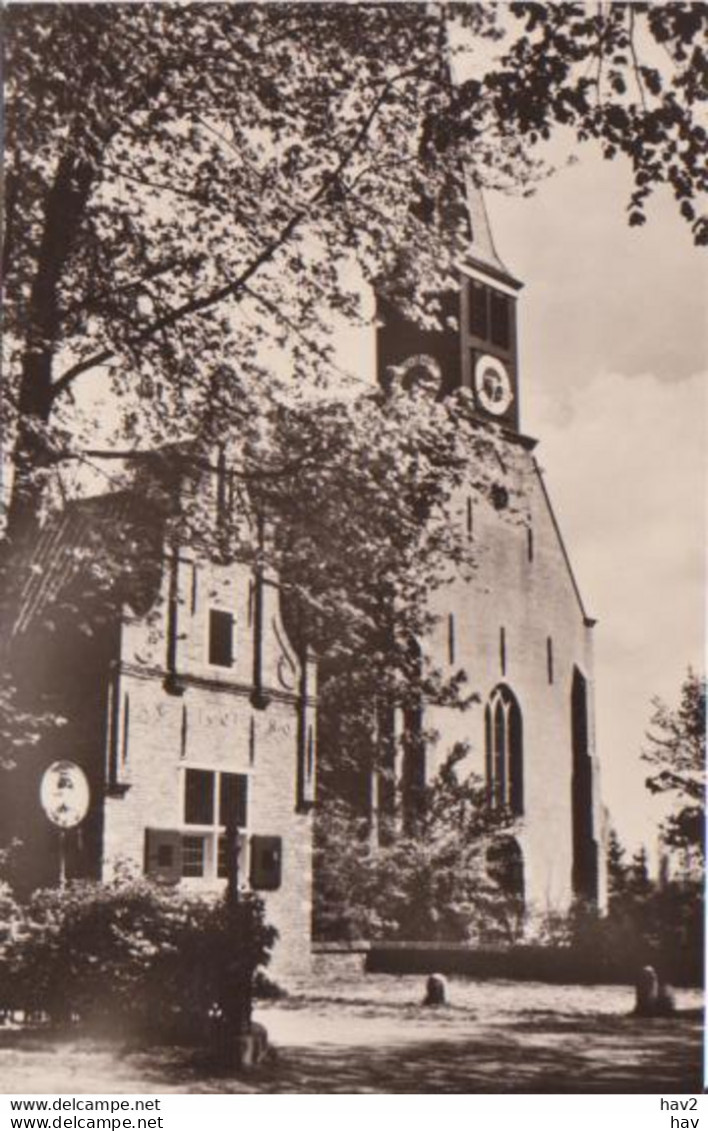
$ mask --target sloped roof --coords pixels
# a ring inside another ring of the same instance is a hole
[[[12,636],[22,635],[48,608],[54,607],[61,596],[82,573],[96,545],[121,536],[128,525],[135,503],[135,494],[129,490],[71,501],[60,513],[50,518],[30,545],[13,564],[13,568],[22,579],[10,632]]]
[[[500,258],[495,245],[483,193],[468,171],[465,175],[465,190],[471,237],[471,245],[467,258],[470,264],[476,266],[494,276],[500,278],[515,288],[519,288],[523,285],[515,278]]]
[[[133,483],[123,489],[70,501],[61,512],[54,514],[27,544],[13,553],[12,572],[17,581],[8,619],[10,637],[20,637],[39,618],[50,609],[76,609],[76,594],[70,596],[74,581],[88,582],[87,594],[102,592],[108,600],[125,599],[136,609],[150,596],[156,580],[156,571],[163,559],[163,536],[167,522],[176,517],[175,502],[185,470],[199,474],[218,471],[190,441],[129,454],[134,466]]]
[[[532,463],[541,491],[560,549],[583,620],[587,628],[596,625],[596,619],[588,615],[568,553],[550,497],[542,471],[536,459],[532,456]]]

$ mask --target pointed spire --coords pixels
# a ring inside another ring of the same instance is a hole
[[[520,289],[522,285],[511,273],[500,258],[494,242],[486,206],[482,192],[469,171],[465,171],[465,191],[470,228],[471,244],[467,257],[469,265],[505,282],[516,289]]]

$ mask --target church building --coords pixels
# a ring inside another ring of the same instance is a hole
[[[474,550],[476,569],[472,578],[460,574],[432,597],[437,627],[422,648],[431,664],[450,675],[462,668],[479,701],[464,709],[427,705],[423,725],[439,735],[412,773],[428,782],[453,746],[464,743],[469,751],[457,774],[475,773],[486,782],[489,804],[510,810],[515,822],[505,845],[509,888],[536,911],[565,911],[575,899],[605,907],[604,810],[600,797],[593,710],[593,620],[586,611],[534,451],[538,442],[522,432],[520,412],[521,374],[517,328],[517,301],[522,285],[501,262],[493,241],[483,197],[473,186],[467,191],[471,240],[469,254],[461,265],[460,293],[451,300],[457,328],[424,333],[386,309],[378,336],[379,380],[425,380],[443,396],[459,387],[469,390],[478,420],[500,426],[499,446],[506,484],[486,498],[462,490],[456,511]],[[510,494],[515,498],[516,515],[509,518]]]
[[[21,840],[17,877],[26,888],[58,881],[60,839],[67,876],[107,880],[122,868],[199,892],[216,891],[226,883],[226,828],[241,830],[240,877],[266,898],[266,915],[281,934],[274,968],[308,965],[312,906],[312,809],[315,802],[317,735],[317,663],[286,627],[277,580],[258,565],[258,556],[220,559],[170,520],[170,491],[187,492],[216,523],[238,510],[222,467],[194,467],[193,452],[176,447],[138,457],[133,488],[71,503],[43,529],[25,562],[13,643],[14,670],[28,701],[40,693],[66,720],[4,777],[0,808],[5,842]],[[433,597],[437,628],[420,647],[443,673],[463,669],[478,699],[467,709],[425,705],[425,728],[437,731],[438,741],[421,752],[415,773],[429,781],[448,752],[462,742],[468,751],[459,772],[474,772],[486,781],[488,804],[509,810],[515,821],[505,841],[506,885],[532,909],[564,912],[575,898],[605,906],[603,827],[594,732],[592,630],[534,453],[536,442],[521,431],[516,303],[521,286],[497,256],[481,195],[469,192],[471,239],[458,294],[450,298],[456,318],[445,330],[423,332],[384,309],[377,335],[379,380],[427,381],[442,396],[460,387],[469,391],[480,426],[499,426],[498,447],[517,510],[511,521],[506,486],[487,498],[462,490],[457,503],[458,520],[474,548],[477,570],[439,589]],[[91,800],[84,824],[64,836],[48,822],[39,802],[41,775],[57,759],[76,764],[87,778]],[[144,568],[118,570],[107,607],[93,622],[85,606],[86,563],[101,561],[103,532],[130,545]]]

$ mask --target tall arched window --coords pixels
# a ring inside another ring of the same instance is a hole
[[[494,689],[489,699],[485,713],[486,778],[489,803],[495,807],[508,807],[514,815],[520,816],[523,812],[523,742],[521,710],[514,694],[504,683]]]

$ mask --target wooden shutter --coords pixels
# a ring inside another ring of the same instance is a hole
[[[282,837],[260,836],[253,835],[251,839],[251,856],[250,879],[251,887],[255,890],[276,890],[281,886],[282,878]]]
[[[146,828],[145,833],[145,872],[152,878],[165,883],[177,883],[181,877],[182,869],[181,835],[178,831]]]

